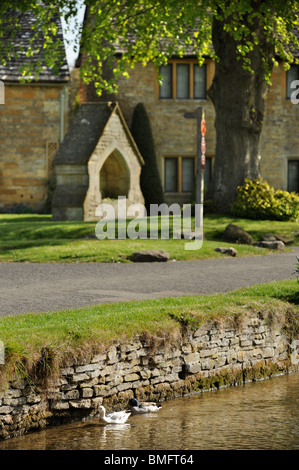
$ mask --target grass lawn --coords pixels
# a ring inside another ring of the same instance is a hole
[[[230,243],[225,243],[221,241],[222,232],[230,222],[240,226],[251,234],[256,242],[266,233],[273,232],[295,239],[293,244],[299,245],[298,226],[297,222],[257,221],[211,215],[204,216],[204,239],[203,246],[198,250],[186,250],[184,245],[195,243],[190,241],[174,239],[170,232],[170,239],[151,239],[101,240],[94,238],[96,222],[53,222],[50,215],[36,215],[26,214],[22,215],[2,214],[0,218],[0,261],[63,262],[127,262],[126,257],[135,251],[143,249],[153,249],[166,250],[170,255],[172,259],[183,260],[226,256],[214,251],[216,247],[234,246]],[[267,254],[268,250],[247,245],[237,245],[238,256],[244,256],[260,254]]]

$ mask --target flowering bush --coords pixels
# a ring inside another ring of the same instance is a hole
[[[299,195],[295,193],[288,193],[290,192],[275,189],[261,179],[253,181],[246,179],[243,185],[237,188],[237,196],[235,201],[232,206],[232,212],[235,216],[253,219],[265,219],[286,221],[287,220],[295,220],[299,219]]]

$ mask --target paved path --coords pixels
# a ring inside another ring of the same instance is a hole
[[[102,303],[129,300],[137,300],[169,296],[194,295],[224,292],[247,286],[276,280],[291,279],[296,277],[292,272],[296,269],[299,252],[299,247],[295,247],[293,251],[262,256],[227,258],[180,262],[121,264],[91,263],[0,263],[0,316],[34,312],[56,311],[70,308]]]

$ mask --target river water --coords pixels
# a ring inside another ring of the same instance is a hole
[[[141,416],[131,416],[125,425],[103,425],[95,418],[80,422],[50,428],[0,442],[0,450],[146,450],[299,450],[299,372],[257,382],[248,383],[243,386],[232,387],[192,395],[163,402],[160,412]]]

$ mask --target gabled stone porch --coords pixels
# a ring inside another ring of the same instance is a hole
[[[63,141],[54,159],[56,182],[56,187],[53,198],[52,211],[53,220],[83,220],[87,221],[98,220],[95,214],[96,207],[105,200],[112,201],[120,196],[125,196],[128,204],[139,203],[143,204],[144,200],[140,187],[140,176],[141,168],[144,163],[141,155],[122,115],[118,103],[106,102],[104,103],[86,103],[82,104],[70,125]]]

